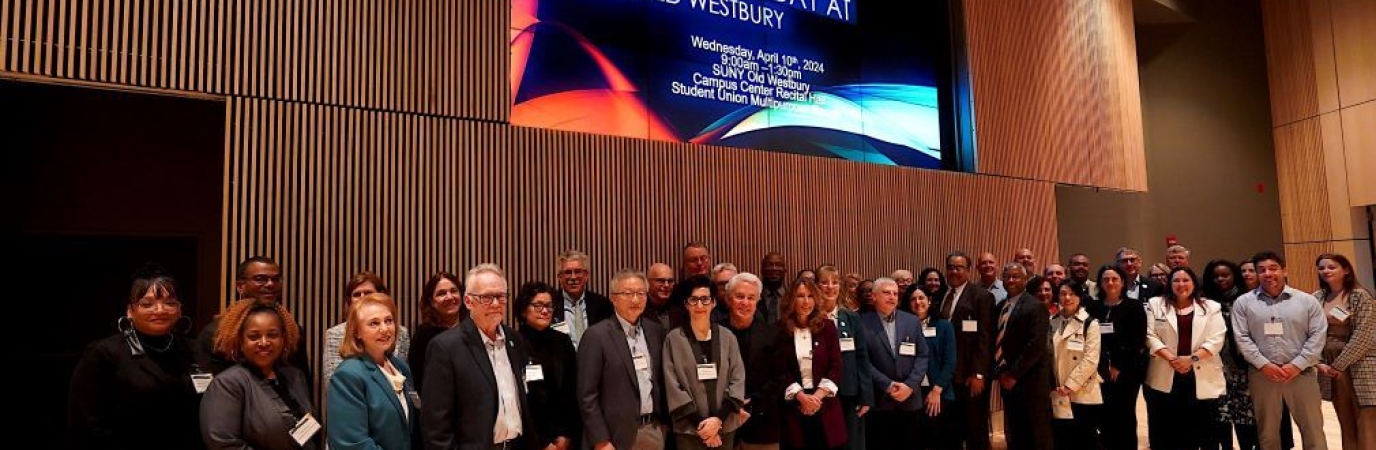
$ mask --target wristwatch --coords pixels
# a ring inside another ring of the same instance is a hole
[[[1196,354],[1192,354],[1190,358],[1192,362],[1198,362],[1200,359],[1198,355]]]

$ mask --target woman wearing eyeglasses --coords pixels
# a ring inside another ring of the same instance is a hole
[[[715,448],[734,449],[734,433],[749,416],[743,409],[745,370],[735,336],[711,320],[711,314],[716,305],[716,287],[704,277],[692,277],[675,287],[670,301],[684,303],[689,314],[689,322],[669,332],[666,339],[663,360],[666,396],[677,450],[689,450]]]
[[[519,332],[527,343],[526,350],[530,359],[526,369],[527,400],[535,427],[531,432],[532,449],[541,450],[578,450],[582,428],[576,396],[576,352],[569,335],[552,329],[554,300],[557,291],[550,285],[536,280],[521,285],[512,310],[522,319]]]
[[[69,388],[68,429],[71,448],[204,449],[199,433],[199,395],[209,381],[209,374],[197,376],[191,342],[177,332],[179,323],[185,323],[175,281],[160,268],[149,266],[140,269],[134,276],[125,313],[116,323],[120,332],[91,343],[76,366]],[[190,324],[183,324],[183,333]]]

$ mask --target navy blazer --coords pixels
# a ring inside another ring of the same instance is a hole
[[[426,350],[428,354],[425,381],[421,388],[421,419],[425,448],[429,450],[489,450],[493,445],[493,436],[499,401],[494,370],[480,333],[470,317],[457,326],[442,333],[431,341]],[[524,386],[525,364],[529,361],[520,334],[501,324],[507,345],[506,351],[516,388],[523,432],[522,437],[535,429],[528,411]],[[525,445],[534,445],[527,438]]]
[[[325,400],[327,416],[326,422],[329,447],[336,450],[355,449],[373,449],[402,450],[419,449],[419,413],[410,396],[416,393],[409,367],[397,356],[389,356],[390,361],[400,374],[406,377],[403,389],[404,402],[399,399],[392,385],[376,362],[366,355],[359,355],[342,361],[329,381]]]
[[[858,313],[837,306],[837,313],[838,319],[836,323],[838,338],[854,338],[855,350],[841,352],[842,372],[841,379],[832,381],[838,384],[839,391],[838,395],[844,397],[856,397],[859,405],[872,406],[876,403],[869,370],[868,339]]]
[[[929,326],[936,329],[936,337],[926,339],[930,350],[928,362],[928,380],[930,386],[940,386],[943,390],[941,396],[943,400],[954,401],[953,381],[957,356],[954,328],[949,321],[938,317],[929,317]]]
[[[928,370],[928,349],[922,331],[920,321],[915,315],[903,311],[895,310],[895,344],[889,340],[883,326],[881,317],[877,311],[870,311],[862,314],[861,319],[868,339],[868,367],[874,392],[880,393],[876,396],[874,410],[879,411],[914,411],[922,408],[921,383]],[[890,385],[895,382],[907,385],[914,392],[903,402],[899,403],[886,393]],[[899,348],[904,343],[912,343],[914,355],[908,356],[899,354]]]
[[[585,446],[591,448],[603,442],[610,441],[616,449],[631,449],[635,443],[641,409],[639,385],[633,358],[622,322],[614,317],[589,327],[580,341],[577,353],[577,397],[584,428]],[[653,414],[657,420],[667,424],[662,365],[662,354],[666,332],[656,323],[649,320],[638,320],[650,354],[649,369],[652,385]]]

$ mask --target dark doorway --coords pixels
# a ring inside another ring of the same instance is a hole
[[[24,389],[45,393],[47,400],[37,403],[37,415],[21,414],[35,423],[20,425],[56,448],[64,436],[68,385],[72,370],[87,343],[115,333],[115,320],[124,314],[132,271],[143,262],[156,262],[167,268],[182,286],[183,312],[199,326],[218,310],[220,288],[225,106],[222,101],[0,79],[0,104],[11,122],[4,133],[6,191],[19,212],[7,226],[16,238],[16,280],[23,280],[25,303],[38,307],[31,326],[37,328],[26,343],[39,358],[38,384]]]

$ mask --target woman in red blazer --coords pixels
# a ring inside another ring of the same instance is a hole
[[[780,332],[778,336],[775,370],[787,379],[784,400],[788,405],[784,414],[781,447],[786,450],[827,450],[842,447],[848,440],[840,403],[836,396],[838,389],[837,384],[842,373],[840,347],[847,344],[838,339],[836,326],[816,308],[820,293],[815,284],[807,279],[797,279],[792,283],[780,302]]]

